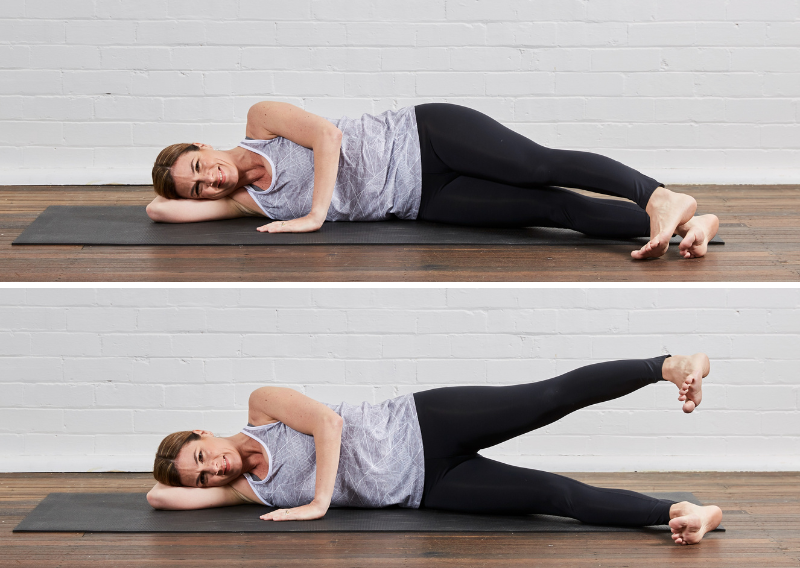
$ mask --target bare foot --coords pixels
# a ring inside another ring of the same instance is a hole
[[[670,506],[670,520],[669,525],[672,532],[672,538],[676,544],[686,545],[699,543],[706,532],[713,530],[719,525],[722,519],[722,510],[716,506],[700,506],[684,501]]]
[[[662,377],[676,385],[679,389],[679,395],[678,400],[684,401],[683,408],[684,413],[691,413],[700,403],[702,399],[702,380],[710,373],[710,361],[704,353],[697,353],[690,356],[673,356],[665,359],[662,369]]]
[[[700,216],[696,216],[676,228],[676,233],[683,237],[683,239],[680,244],[680,255],[685,258],[699,258],[706,254],[708,242],[716,235],[719,227],[719,220],[713,213]]]
[[[693,218],[697,206],[696,201],[689,195],[677,193],[662,187],[658,187],[651,196],[645,209],[650,218],[650,241],[639,250],[630,252],[634,259],[654,258],[662,255],[667,251],[670,239],[679,225],[683,225]]]

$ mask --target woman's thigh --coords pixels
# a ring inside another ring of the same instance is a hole
[[[552,149],[540,145],[475,109],[447,103],[430,103],[415,106],[420,141],[423,183],[423,205],[431,187],[439,183],[426,177],[454,173],[520,187],[551,185],[584,189],[628,198],[644,209],[659,182],[611,158],[590,152]]]
[[[437,174],[451,172],[493,180],[514,185],[528,186],[535,185],[542,175],[536,168],[545,165],[548,149],[513,131],[492,118],[474,109],[449,103],[430,103],[415,106],[421,141],[423,176],[427,173]]]

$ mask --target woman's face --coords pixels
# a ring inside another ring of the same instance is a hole
[[[242,463],[240,455],[228,439],[214,437],[212,433],[202,430],[194,430],[202,439],[185,444],[174,461],[180,476],[181,483],[188,487],[207,487],[224,486],[238,478],[242,473]]]
[[[215,150],[210,146],[199,143],[193,143],[202,149],[182,154],[170,168],[177,192],[181,197],[189,199],[219,199],[237,189],[238,177],[238,170],[228,153]]]

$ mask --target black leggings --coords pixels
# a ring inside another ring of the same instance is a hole
[[[422,193],[418,219],[454,224],[492,226],[542,226],[568,228],[590,235],[608,237],[626,237],[649,236],[649,218],[644,209],[653,191],[662,184],[612,159],[592,153],[550,149],[537,144],[476,110],[450,103],[429,103],[415,106],[421,151]],[[628,198],[636,203],[588,197],[554,186],[570,187]]]
[[[627,490],[597,488],[560,475],[508,465],[480,456],[478,451],[551,423],[582,407],[619,397],[662,379],[661,367],[668,355],[650,359],[613,361],[589,365],[548,380],[514,386],[469,386],[437,388],[414,394],[423,442],[425,473],[422,507],[466,512],[520,514],[549,514],[574,518],[589,524],[628,526],[645,526],[668,523],[671,501],[657,499]]]

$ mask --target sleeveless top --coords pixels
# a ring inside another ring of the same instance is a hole
[[[326,221],[369,221],[386,220],[393,215],[401,219],[416,219],[419,208],[422,182],[420,145],[415,112],[413,106],[376,115],[364,114],[358,119],[343,117],[339,119],[325,118],[343,131],[337,176],[330,206],[326,217]],[[310,212],[314,182],[314,152],[281,136],[267,141],[246,139],[238,145],[267,158],[272,168],[272,184],[263,190],[253,185],[245,187],[267,217],[274,220],[289,220],[305,216]]]
[[[330,507],[355,507],[378,508],[393,505],[409,508],[419,508],[424,486],[424,460],[422,439],[413,396],[409,394],[372,405],[366,402],[359,406],[342,403],[337,405],[325,404],[343,418],[340,458]],[[269,460],[269,472],[262,481],[248,473],[244,475],[254,492],[265,505],[279,507],[294,507],[308,504],[314,499],[316,480],[316,458],[314,437],[290,428],[283,423],[279,422],[260,426],[247,426],[241,432],[261,443],[266,450]]]

